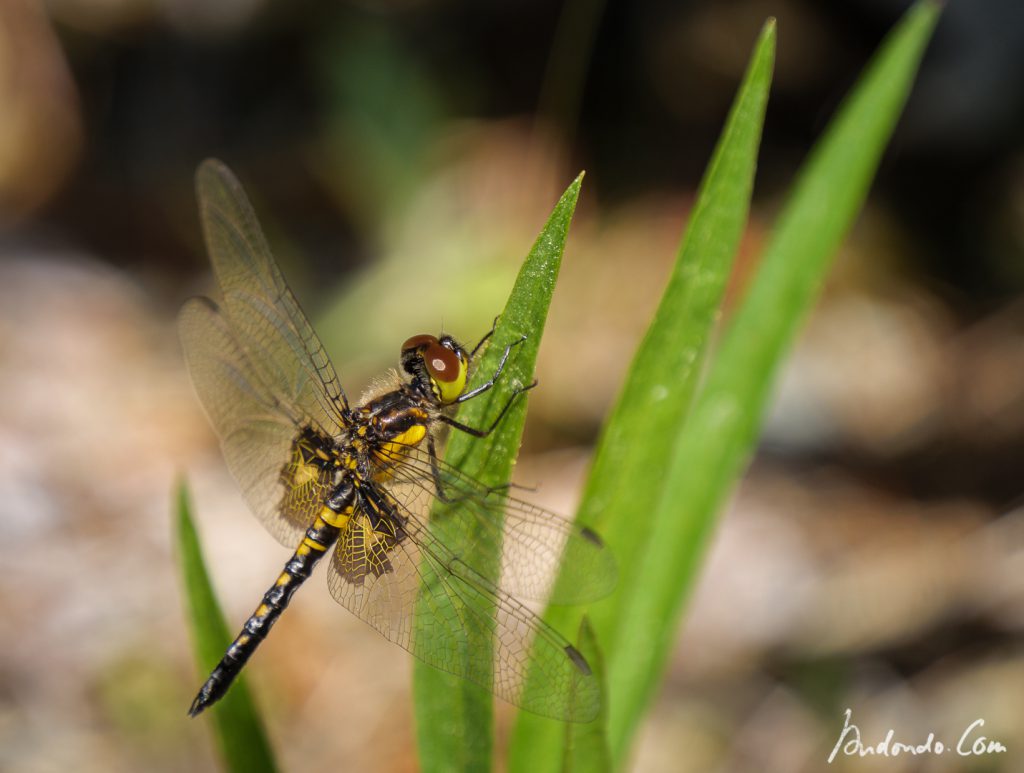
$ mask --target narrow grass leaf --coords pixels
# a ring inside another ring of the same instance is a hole
[[[613,657],[629,655],[612,651],[608,645],[617,640],[620,611],[632,594],[644,592],[641,576],[644,549],[659,536],[652,528],[650,515],[665,484],[664,466],[687,414],[746,220],[774,58],[775,26],[770,20],[762,31],[720,139],[703,180],[669,282],[653,320],[635,356],[621,394],[606,425],[595,455],[577,518],[600,532],[620,563],[620,582],[614,595],[589,607],[594,627],[610,667]],[[510,771],[537,773],[556,770],[564,733],[557,723],[520,712],[510,748]],[[560,630],[574,630],[585,611],[579,608],[552,607],[545,618]],[[617,701],[614,684],[609,683],[609,722],[615,714]],[[627,646],[645,647],[644,632],[636,632],[638,639]]]
[[[678,619],[716,515],[749,457],[778,366],[815,298],[831,258],[861,206],[883,150],[899,116],[937,16],[937,5],[926,1],[912,9],[888,37],[810,157],[779,220],[746,297],[732,319],[682,434],[660,471],[665,483],[650,517],[652,535],[633,594],[618,610],[609,658],[609,688],[614,700],[609,725],[610,744],[617,763],[621,765],[638,721],[654,693],[675,634]]]
[[[214,593],[203,559],[191,512],[190,498],[185,481],[179,485],[176,497],[176,540],[183,577],[188,621],[191,629],[196,659],[202,679],[216,666],[232,639],[223,614]],[[247,686],[245,676],[241,674],[228,692],[218,703],[206,710],[205,715],[212,719],[214,736],[227,770],[237,773],[271,773],[277,769],[271,747]],[[182,705],[182,721],[189,721],[186,716],[187,706]]]
[[[582,173],[562,195],[525,261],[486,350],[471,379],[470,388],[484,382],[495,370],[506,345],[527,337],[514,347],[504,372],[493,389],[465,403],[457,416],[460,423],[479,428],[488,427],[519,387],[531,384],[537,353],[568,232],[582,183]],[[493,750],[493,705],[490,691],[417,661],[414,676],[415,704],[421,769],[425,771],[484,771],[490,769]],[[519,396],[493,432],[483,439],[452,431],[445,460],[462,472],[488,485],[501,485],[510,479],[524,424],[527,396]],[[476,534],[445,534],[443,515],[431,525],[457,555],[463,545],[473,544]],[[495,572],[501,556],[475,556],[474,565]],[[490,640],[482,638],[467,643],[476,652],[486,652],[492,647]]]
[[[601,713],[594,721],[587,723],[565,723],[564,728],[565,737],[564,746],[563,773],[611,773],[613,766],[606,735],[607,701],[603,700]],[[589,664],[595,677],[601,685],[602,697],[606,698],[604,658],[588,617],[584,616],[580,626],[578,639],[579,649]]]

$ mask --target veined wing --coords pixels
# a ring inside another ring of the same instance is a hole
[[[388,500],[405,524],[394,528],[388,519],[371,519],[366,512],[357,512],[342,534],[332,556],[328,582],[334,598],[389,639],[432,666],[477,683],[507,701],[538,714],[564,720],[585,722],[595,718],[600,706],[599,684],[582,657],[561,635],[453,553],[396,501]],[[492,642],[491,649],[478,646],[481,640]]]
[[[223,315],[254,372],[258,371],[262,381],[276,396],[297,405],[314,419],[317,425],[333,437],[340,437],[346,429],[342,415],[347,406],[347,399],[323,347],[276,266],[255,214],[239,182],[224,164],[209,158],[197,170],[196,183],[201,215],[209,256],[223,296]]]
[[[558,604],[580,604],[599,599],[611,593],[617,580],[617,567],[613,556],[596,533],[540,507],[507,495],[508,488],[489,488],[463,474],[439,459],[435,460],[436,481],[429,453],[419,448],[402,448],[403,454],[386,484],[390,492],[403,506],[418,529],[423,530],[437,496],[438,483],[448,504],[436,515],[446,532],[458,534],[468,540],[463,555],[466,562],[473,564],[475,556],[501,556],[500,587],[516,597]]]
[[[234,329],[211,300],[204,298],[193,298],[184,305],[179,315],[179,331],[193,383],[212,424],[220,438],[223,454],[250,507],[271,534],[283,544],[294,546],[320,509],[329,489],[329,473],[311,462],[310,446],[326,436],[314,418],[302,411],[303,406],[294,400],[294,395],[279,393],[280,386],[268,380],[266,373],[256,365],[237,339]]]

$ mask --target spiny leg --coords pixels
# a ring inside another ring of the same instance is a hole
[[[486,437],[496,428],[519,395],[532,389],[537,386],[538,382],[536,380],[527,386],[516,389],[505,405],[490,426],[486,429],[477,429],[461,423],[454,419],[443,415],[439,416],[440,421],[458,430],[476,437]]]
[[[520,394],[533,388],[539,383],[535,380],[530,385],[516,389],[490,426],[484,430],[471,427],[442,414],[438,420],[456,429],[476,437],[485,437],[493,431],[504,417],[514,401]],[[483,385],[463,394],[454,402],[458,404],[478,396],[493,387],[502,373],[512,348],[523,343],[528,337],[524,334],[520,339],[506,346],[496,369],[489,379]],[[447,503],[455,501],[446,494],[439,467],[434,440],[432,436],[428,438],[428,450],[433,478],[438,499]],[[499,318],[496,317],[491,329],[474,348],[470,356],[474,357],[477,351],[494,333]],[[508,488],[511,484],[504,484],[503,486],[495,487],[490,492]]]
[[[500,316],[496,316],[493,321],[492,326],[488,332],[481,338],[473,348],[469,355],[471,360],[475,357],[480,348],[492,337],[496,329]]]
[[[480,395],[492,388],[502,373],[511,351],[513,347],[520,345],[527,340],[527,336],[523,335],[520,339],[506,346],[502,356],[496,369],[487,382],[474,389],[464,393],[457,398],[454,403],[459,404]],[[472,351],[475,353],[480,344]]]
[[[462,497],[454,497],[447,494],[442,477],[434,439],[431,435],[428,439],[428,454],[430,458],[431,472],[436,494],[438,500],[445,504],[453,504],[467,499],[479,497],[479,492],[473,492]],[[499,492],[506,492],[516,484],[509,482],[498,485],[483,487],[484,496]]]

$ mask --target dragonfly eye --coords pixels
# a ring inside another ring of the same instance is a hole
[[[460,347],[449,337],[440,340],[430,335],[419,335],[408,339],[402,347],[403,363],[410,357],[415,357],[421,360],[430,379],[432,391],[442,404],[451,404],[461,395],[465,387],[468,369],[468,362]]]

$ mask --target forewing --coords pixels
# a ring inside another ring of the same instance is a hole
[[[312,417],[320,427],[333,437],[341,436],[345,428],[341,415],[348,403],[323,347],[276,266],[253,210],[240,184],[227,167],[219,161],[209,159],[199,167],[196,178],[197,192],[209,256],[223,296],[223,312],[239,344],[268,387]]]
[[[179,330],[189,370],[197,393],[220,440],[224,456],[250,507],[271,534],[283,544],[294,546],[322,506],[329,485],[328,474],[315,465],[308,465],[300,443],[319,431],[311,417],[302,413],[299,406],[277,391],[241,346],[228,323],[213,302],[205,298],[193,298],[185,304],[179,316]]]
[[[597,682],[582,658],[568,642],[529,610],[461,560],[440,543],[422,523],[400,508],[405,524],[400,534],[378,523],[376,531],[365,514],[357,513],[341,536],[332,557],[328,584],[335,599],[384,635],[430,665],[483,686],[505,700],[535,713],[562,720],[588,721],[598,714],[600,698]],[[491,652],[472,646],[484,636],[494,642]]]
[[[433,470],[429,453],[419,448],[409,448],[393,472],[389,485],[394,496],[421,522],[425,522],[437,494],[438,485],[451,506],[443,508],[437,517],[444,520],[446,532],[474,536],[464,553],[471,564],[473,556],[501,556],[500,586],[516,597],[558,604],[580,604],[602,598],[613,591],[617,577],[617,568],[613,556],[596,533],[544,509],[508,495],[508,487],[489,488],[459,472],[439,459],[434,460]]]

